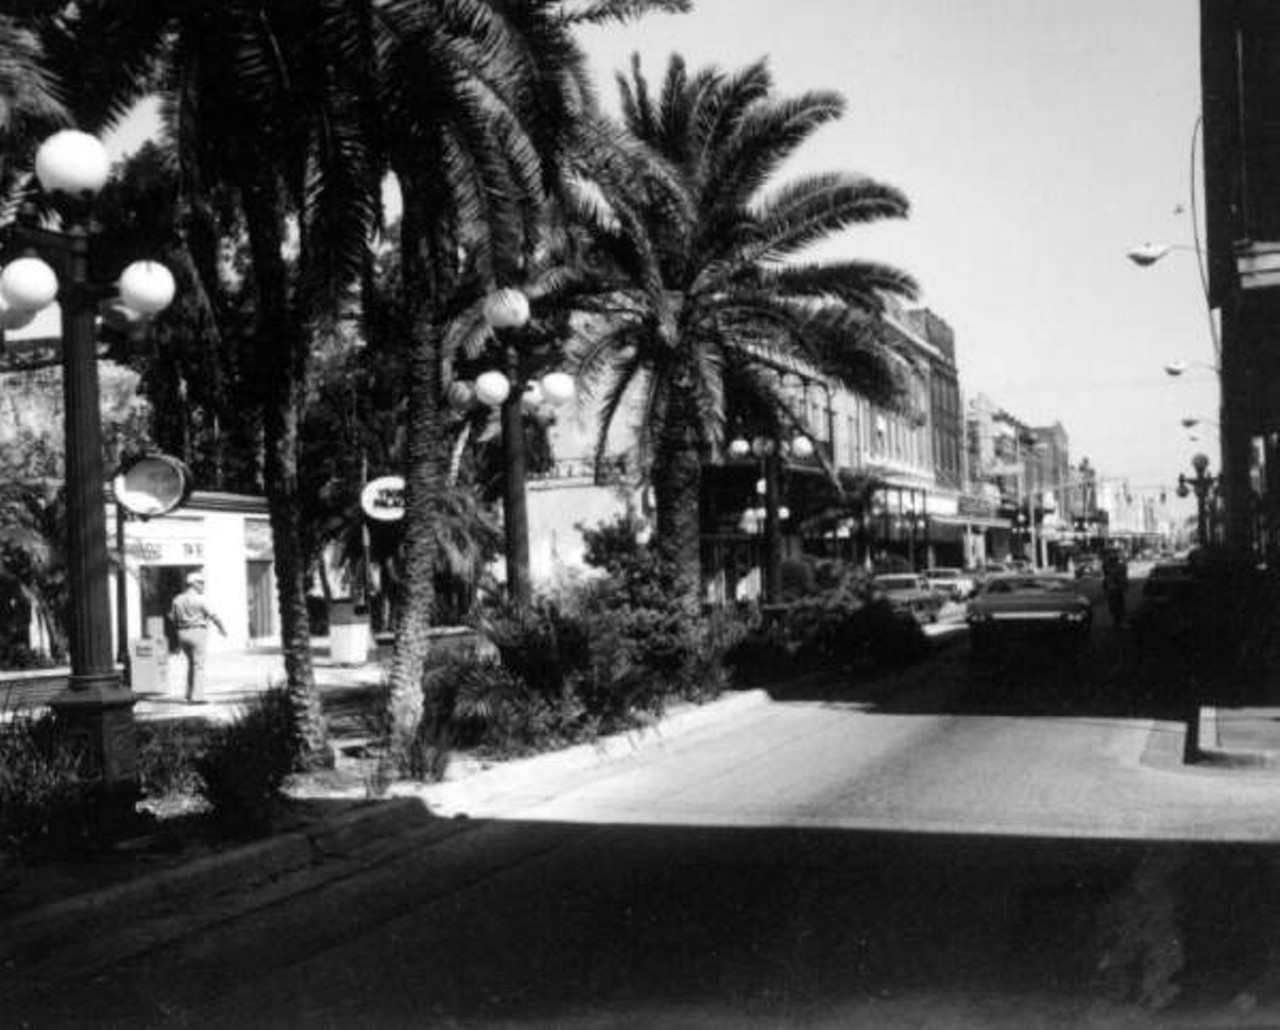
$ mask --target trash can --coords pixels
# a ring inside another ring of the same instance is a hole
[[[168,665],[167,642],[162,639],[137,638],[131,641],[130,652],[130,686],[134,693],[164,693],[167,689],[167,677]]]
[[[333,600],[329,608],[329,647],[331,660],[338,665],[359,665],[367,662],[370,643],[367,608],[350,600]]]

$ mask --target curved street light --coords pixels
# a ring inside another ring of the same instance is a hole
[[[1211,372],[1217,375],[1220,371],[1219,365],[1202,362],[1190,362],[1180,359],[1176,359],[1164,364],[1164,371],[1169,377],[1177,378],[1194,368],[1200,368]]]
[[[65,432],[66,545],[68,590],[67,623],[71,670],[67,687],[50,702],[56,714],[87,742],[107,792],[131,809],[137,786],[136,743],[133,730],[133,693],[123,686],[114,658],[109,585],[99,381],[96,348],[99,301],[116,294],[131,320],[148,319],[165,309],[174,297],[175,283],[168,269],[154,260],[129,264],[115,284],[95,284],[89,279],[92,236],[89,214],[92,201],[108,180],[111,160],[95,136],[67,129],[46,139],[36,154],[35,169],[39,184],[62,220],[57,230],[22,222],[11,227],[11,244],[16,255],[0,273],[0,293],[5,325],[11,327],[56,301],[60,302]]]

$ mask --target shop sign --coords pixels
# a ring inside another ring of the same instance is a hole
[[[176,458],[162,454],[150,454],[132,458],[121,466],[112,481],[114,495],[117,502],[128,513],[140,519],[147,519],[168,514],[185,502],[191,492],[192,480],[186,465]]]
[[[987,518],[996,517],[996,504],[989,499],[970,495],[963,495],[957,498],[956,506],[958,515],[965,516]]]
[[[128,558],[140,564],[163,565],[204,565],[203,541],[194,540],[180,540],[163,538],[141,539],[132,536],[126,540],[126,553]]]
[[[390,475],[378,478],[368,483],[361,492],[361,507],[368,518],[380,522],[391,522],[401,520],[404,515],[404,501],[405,483],[403,477],[398,475]]]

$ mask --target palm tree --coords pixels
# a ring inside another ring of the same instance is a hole
[[[167,3],[119,5],[108,0],[84,0],[32,18],[80,125],[91,130],[114,121],[145,93],[160,93],[167,140],[176,161],[188,243],[197,250],[194,266],[206,274],[218,264],[210,252],[218,243],[209,202],[212,190],[229,189],[237,199],[248,241],[256,314],[254,382],[259,390],[246,401],[261,412],[264,484],[272,528],[287,683],[302,730],[309,762],[329,757],[310,657],[310,631],[305,601],[307,572],[298,504],[297,447],[299,418],[307,387],[308,354],[314,340],[327,332],[348,288],[358,278],[377,210],[377,183],[366,155],[364,57],[361,47],[366,4],[327,0],[173,0]]]
[[[699,584],[700,544],[699,502],[702,465],[722,440],[728,410],[752,411],[785,427],[799,422],[780,391],[771,364],[786,355],[873,397],[886,400],[897,396],[897,381],[878,327],[885,293],[913,297],[917,287],[907,273],[874,261],[851,260],[797,262],[805,250],[850,226],[907,215],[909,202],[899,190],[865,177],[835,172],[802,177],[777,188],[770,185],[778,170],[817,129],[841,116],[844,101],[829,91],[779,99],[763,61],[730,76],[711,67],[690,77],[681,58],[673,56],[657,99],[634,59],[630,80],[619,75],[624,122],[629,130],[676,169],[690,204],[682,209],[665,190],[595,241],[615,283],[603,329],[580,354],[580,373],[601,395],[600,448],[612,424],[633,396],[640,398],[642,447],[651,456],[658,553],[675,564],[685,596],[696,599]]]
[[[427,630],[435,603],[432,570],[438,566],[438,538],[431,528],[442,516],[451,463],[444,391],[450,383],[452,362],[466,334],[450,333],[450,326],[473,326],[478,301],[490,288],[526,283],[543,238],[549,200],[574,194],[580,170],[573,156],[601,143],[600,124],[583,54],[571,35],[574,23],[630,18],[652,9],[684,10],[688,0],[597,0],[580,4],[558,0],[441,0],[434,4],[390,0],[380,7],[370,52],[377,55],[378,109],[386,127],[378,146],[401,189],[404,213],[399,227],[403,293],[402,320],[409,338],[404,589],[398,610],[397,645],[390,676],[390,713],[395,747],[402,752],[421,721],[423,669],[428,647]]]

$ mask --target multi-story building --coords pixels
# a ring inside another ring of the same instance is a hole
[[[1221,456],[1226,543],[1237,550],[1263,549],[1273,558],[1268,567],[1280,566],[1274,559],[1280,548],[1280,484],[1275,471],[1280,465],[1280,60],[1280,6],[1273,0],[1201,0],[1201,54],[1206,248],[1201,258],[1207,262],[1207,303],[1219,313],[1220,338],[1214,342],[1221,383]],[[1252,481],[1256,453],[1266,471],[1259,496]]]

